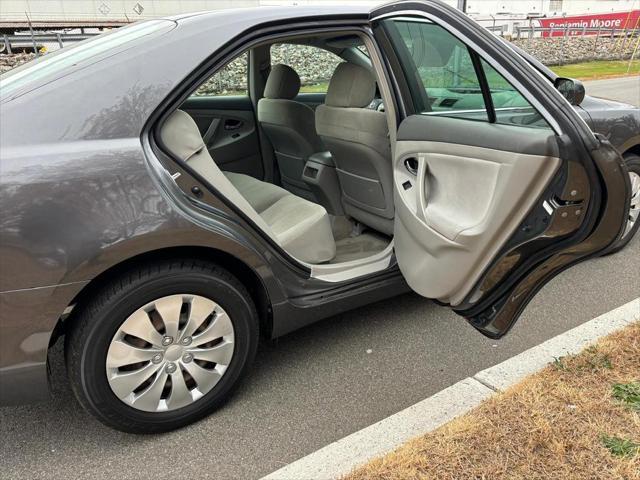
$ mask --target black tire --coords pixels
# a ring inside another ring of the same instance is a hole
[[[247,370],[255,356],[259,334],[259,322],[255,307],[245,287],[230,273],[214,264],[202,261],[183,259],[140,266],[115,279],[103,288],[73,314],[72,323],[65,340],[65,355],[68,374],[72,388],[81,405],[105,425],[128,433],[157,433],[169,431],[189,424],[209,414],[222,405]],[[221,306],[229,315],[234,331],[234,351],[227,369],[217,384],[201,398],[184,407],[164,412],[147,412],[136,409],[117,398],[110,387],[105,370],[107,351],[116,331],[132,312],[157,298],[180,293],[190,293],[209,298]]]
[[[634,227],[621,238],[605,253],[606,255],[618,252],[624,248],[632,239],[640,227],[640,221],[636,221]],[[640,156],[635,154],[628,154],[624,156],[629,172],[633,172],[640,176]]]

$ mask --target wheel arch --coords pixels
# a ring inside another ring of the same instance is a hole
[[[113,279],[136,267],[147,263],[179,258],[191,258],[210,261],[229,271],[233,275],[247,288],[255,305],[259,316],[260,332],[261,336],[270,337],[272,330],[272,309],[268,290],[257,272],[243,261],[228,253],[214,248],[201,246],[177,246],[163,248],[142,253],[126,259],[111,266],[97,275],[82,288],[69,303],[64,312],[71,312],[59,318],[55,326],[49,342],[49,349],[55,344],[58,338],[66,333],[73,323],[74,313],[78,307],[89,301],[97,291]]]
[[[640,144],[635,145],[628,148],[622,153],[623,157],[625,157],[631,154],[635,155],[640,156]]]

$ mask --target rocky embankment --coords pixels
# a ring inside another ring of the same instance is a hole
[[[626,59],[630,58],[637,43],[637,37],[625,39],[606,36],[565,37],[517,39],[512,42],[541,60],[544,64],[553,65],[603,59]],[[277,45],[272,48],[273,63],[283,63],[293,66],[300,76],[303,85],[325,81],[329,79],[339,61],[338,57],[328,52],[324,52],[312,47],[284,45]],[[198,94],[205,95],[228,94],[246,90],[246,56],[242,56],[228,65],[199,88]],[[0,54],[0,74],[34,58],[35,54],[21,53],[12,55]]]
[[[34,58],[36,54],[30,53],[8,54],[4,54],[0,53],[0,73],[3,73],[12,69]]]
[[[630,59],[637,44],[638,37],[625,38],[605,36],[577,36],[567,38],[559,37],[547,38],[517,39],[512,42],[531,54],[547,65],[554,65],[594,60],[605,60]]]

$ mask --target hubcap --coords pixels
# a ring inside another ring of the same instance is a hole
[[[207,298],[196,295],[181,294],[163,297],[147,304],[133,312],[119,328],[110,343],[106,359],[106,374],[111,389],[120,400],[137,409],[150,412],[174,410],[191,404],[209,392],[223,376],[233,356],[235,339],[233,326],[228,315],[219,305]]]
[[[634,227],[640,215],[640,175],[634,172],[629,172],[631,188],[631,195],[629,213],[628,219],[623,236],[626,237]]]

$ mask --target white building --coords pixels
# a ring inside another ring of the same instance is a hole
[[[90,26],[103,25],[107,26],[128,23],[140,20],[192,12],[229,8],[252,7],[260,5],[260,0],[0,0],[0,24],[15,23],[23,23],[30,20],[33,24],[70,25],[77,25]]]
[[[548,16],[577,15],[629,11],[640,7],[640,0],[467,0],[467,13],[474,15],[524,15],[539,14]]]
[[[47,23],[53,26],[69,24],[73,25],[86,24],[83,26],[121,24],[143,19],[197,11],[265,5],[295,5],[360,3],[373,6],[377,4],[386,3],[387,0],[0,0],[0,27],[12,23],[23,24],[29,20],[35,24]],[[494,17],[519,19],[534,16],[552,17],[629,11],[640,8],[640,0],[466,0],[466,12],[475,18],[487,18]],[[463,2],[459,0],[444,0],[451,5],[457,6]]]

